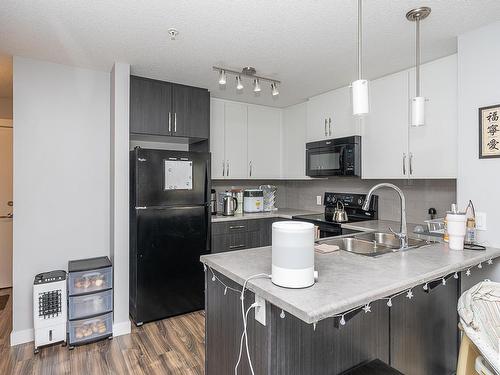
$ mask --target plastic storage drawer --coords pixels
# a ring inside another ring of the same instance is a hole
[[[113,290],[106,290],[108,291],[99,292],[92,294],[69,297],[69,319],[71,320],[84,318],[111,312],[113,309]]]
[[[71,296],[96,292],[113,288],[112,281],[112,267],[104,268],[86,271],[74,272],[69,272],[69,295]]]
[[[112,312],[103,315],[91,318],[69,321],[68,320],[69,334],[69,345],[77,345],[98,340],[102,338],[112,336]]]

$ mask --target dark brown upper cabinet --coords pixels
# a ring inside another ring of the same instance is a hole
[[[210,115],[210,95],[208,90],[135,76],[131,76],[130,87],[130,130],[131,134],[145,135],[182,137],[197,140],[209,139]]]

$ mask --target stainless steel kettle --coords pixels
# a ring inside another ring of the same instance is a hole
[[[333,221],[339,223],[343,223],[348,221],[348,216],[345,210],[345,209],[344,205],[342,201],[337,201],[337,203],[333,216]],[[340,205],[341,207],[338,206]]]
[[[223,197],[223,210],[222,214],[225,216],[234,216],[235,213],[238,207],[238,200],[233,196],[229,194]]]

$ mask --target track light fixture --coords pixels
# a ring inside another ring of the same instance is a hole
[[[259,84],[259,79],[257,78],[255,79],[254,80],[254,90],[252,90],[256,93],[259,93],[261,91],[260,82]]]
[[[415,22],[416,28],[416,42],[415,46],[416,50],[415,57],[416,61],[415,66],[416,72],[415,76],[416,80],[416,96],[411,101],[411,125],[417,127],[425,124],[425,104],[426,98],[420,95],[420,21],[428,17],[431,12],[431,8],[427,7],[420,7],[409,11],[406,15],[407,21]]]
[[[253,91],[257,94],[261,92],[261,81],[271,82],[271,94],[275,97],[279,95],[279,91],[278,86],[281,82],[277,80],[269,78],[256,75],[256,69],[252,67],[245,67],[240,71],[242,72],[228,69],[221,67],[213,66],[213,70],[219,73],[219,85],[225,85],[227,81],[227,75],[230,74],[236,76],[236,89],[240,91],[243,90],[244,86],[242,81],[242,77],[247,77],[253,79]]]
[[[219,77],[219,84],[221,85],[225,85],[227,81],[226,73],[225,70],[220,70]]]
[[[244,87],[242,83],[241,78],[240,76],[236,76],[236,89],[239,90],[243,90]]]

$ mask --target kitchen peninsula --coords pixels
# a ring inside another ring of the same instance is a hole
[[[247,309],[255,300],[254,294],[266,300],[265,326],[255,320],[253,311],[248,314],[248,336],[251,356],[255,373],[272,375],[287,374],[337,374],[365,361],[378,358],[405,374],[451,374],[455,369],[458,350],[458,338],[456,306],[460,289],[460,277],[466,277],[466,271],[477,266],[488,267],[488,262],[500,256],[500,249],[488,248],[484,251],[451,251],[445,243],[434,243],[424,247],[372,257],[342,251],[315,255],[315,266],[320,278],[313,287],[297,290],[278,287],[265,278],[257,278],[248,282],[245,303]],[[245,280],[252,275],[271,272],[271,246],[226,253],[202,256],[201,260],[206,266],[206,371],[207,375],[232,373],[238,357],[238,350],[243,326],[239,293],[230,289],[240,290]],[[364,223],[347,224],[348,229],[370,231],[387,231],[389,226],[397,227],[398,223],[386,221],[372,221]],[[250,374],[248,361],[244,358],[238,374]]]

